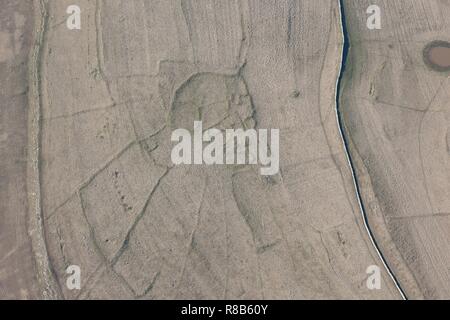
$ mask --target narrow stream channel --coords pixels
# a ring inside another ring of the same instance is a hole
[[[351,171],[355,189],[358,202],[363,219],[365,228],[367,232],[371,242],[390,277],[393,281],[403,299],[407,300],[405,293],[386,260],[382,253],[370,227],[363,201],[362,200],[359,184],[356,175],[356,171],[354,167],[354,163],[351,156],[348,140],[345,134],[343,117],[340,106],[340,100],[342,88],[342,80],[345,73],[348,56],[350,48],[350,41],[346,21],[344,0],[339,0],[343,38],[343,44],[342,58],[339,75],[336,86],[336,116],[341,137],[348,162]]]

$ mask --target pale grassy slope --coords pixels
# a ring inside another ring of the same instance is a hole
[[[365,285],[366,267],[381,264],[364,231],[335,118],[335,87],[340,67],[341,40],[338,1],[147,1],[139,0],[77,1],[82,10],[82,30],[70,32],[65,26],[65,10],[72,1],[57,0],[48,2],[49,21],[42,73],[42,202],[49,255],[64,296],[71,298],[273,298],[400,298],[387,275],[383,273],[382,290],[369,291]],[[202,121],[221,128],[237,127],[280,128],[280,174],[268,179],[262,178],[254,167],[172,167],[170,160],[170,133],[180,125],[191,128],[198,108],[204,109]],[[65,269],[70,263],[82,267],[82,291],[65,290]]]
[[[342,103],[346,122],[347,131],[353,142],[352,154],[358,161],[359,173],[365,201],[368,205],[371,223],[384,252],[410,298],[450,298],[450,263],[449,237],[450,209],[450,115],[450,84],[449,73],[440,73],[430,70],[422,60],[422,49],[434,39],[450,41],[450,1],[373,1],[346,1],[348,25],[352,47]],[[371,30],[366,27],[366,9],[371,4],[380,5],[382,12],[382,30]]]

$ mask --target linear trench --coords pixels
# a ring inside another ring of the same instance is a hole
[[[345,133],[342,115],[340,111],[341,82],[345,73],[347,59],[350,48],[350,41],[347,28],[345,10],[344,0],[339,0],[342,36],[343,40],[342,59],[336,86],[336,116],[341,137],[348,162],[351,172],[357,198],[366,231],[367,231],[369,238],[379,257],[385,269],[394,283],[400,294],[403,299],[407,300],[406,295],[399,282],[382,253],[378,244],[375,239],[373,232],[370,227],[367,215],[362,198],[358,181],[356,176],[356,172],[350,152],[348,140]]]

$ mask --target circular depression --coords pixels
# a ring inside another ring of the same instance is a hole
[[[446,72],[450,71],[450,44],[449,42],[437,40],[430,43],[424,48],[423,53],[423,58],[426,64],[432,69],[436,71],[442,72]]]

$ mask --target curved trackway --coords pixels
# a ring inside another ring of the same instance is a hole
[[[400,294],[404,300],[408,300],[398,280],[389,266],[378,245],[375,239],[369,224],[365,208],[362,199],[361,194],[352,159],[349,149],[348,141],[345,135],[344,126],[341,112],[340,111],[340,101],[341,84],[345,71],[347,58],[350,48],[350,44],[346,22],[345,9],[343,0],[339,0],[342,36],[343,42],[342,59],[339,74],[336,86],[336,114],[340,135],[343,142],[344,148],[348,162],[351,171],[358,202],[363,219],[365,228],[367,232],[371,242],[390,277],[393,281]]]
[[[37,271],[37,277],[41,287],[43,299],[58,299],[59,295],[55,288],[58,288],[56,279],[54,277],[49,261],[43,227],[43,221],[41,204],[40,181],[40,142],[41,108],[42,103],[41,98],[41,75],[43,48],[45,40],[45,34],[48,27],[48,17],[47,4],[46,0],[34,0],[33,5],[35,19],[34,42],[34,46],[30,52],[29,63],[29,99],[28,122],[28,146],[27,185],[29,212],[28,229],[31,240]]]

